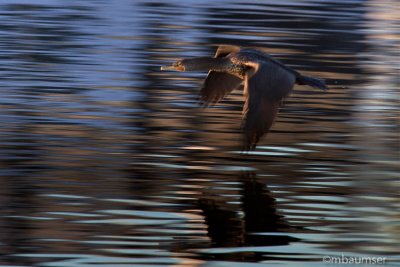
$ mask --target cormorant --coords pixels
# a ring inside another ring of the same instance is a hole
[[[160,70],[193,71],[208,71],[208,75],[205,80],[200,92],[200,99],[206,105],[214,104],[222,99],[233,90],[244,84],[244,93],[245,103],[243,109],[244,150],[254,149],[257,143],[262,136],[268,132],[274,121],[283,99],[288,96],[295,84],[312,86],[323,90],[327,89],[324,81],[319,79],[302,75],[293,69],[274,59],[270,55],[255,49],[226,45],[219,46],[214,57],[199,57],[179,60],[170,66],[163,66]]]

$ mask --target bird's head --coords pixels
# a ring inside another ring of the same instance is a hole
[[[185,60],[183,59],[184,60],[180,60],[173,63],[172,65],[168,66],[161,66],[161,70],[171,70],[180,71],[184,71],[186,70],[185,65]]]
[[[169,66],[163,66],[162,65],[161,70],[165,70],[186,71],[207,71],[214,68],[220,68],[221,64],[225,64],[225,62],[221,62],[225,59],[220,59],[216,58],[204,57],[194,57],[196,58],[191,58],[179,60]]]

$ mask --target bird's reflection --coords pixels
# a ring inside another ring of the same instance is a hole
[[[237,246],[244,245],[243,228],[243,221],[239,217],[235,210],[231,210],[225,207],[224,203],[218,203],[216,200],[207,198],[201,198],[199,201],[199,206],[203,212],[208,229],[208,235],[212,242],[212,246],[218,247],[222,247]]]
[[[203,213],[208,229],[208,235],[212,242],[213,247],[257,246],[269,246],[286,245],[294,241],[298,241],[298,239],[284,234],[278,235],[273,233],[289,231],[293,229],[279,212],[276,208],[276,201],[265,184],[258,181],[255,174],[251,172],[241,174],[239,179],[240,183],[240,192],[241,208],[244,215],[240,216],[236,210],[230,209],[227,203],[208,197],[204,197],[199,200],[199,206]]]

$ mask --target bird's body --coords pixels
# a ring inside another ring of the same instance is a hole
[[[217,50],[215,57],[200,57],[178,61],[171,66],[161,68],[164,70],[193,71],[209,71],[206,79],[200,93],[201,101],[206,105],[213,104],[219,101],[234,89],[239,88],[243,83],[244,89],[245,104],[243,110],[244,121],[243,128],[245,136],[244,141],[245,149],[251,149],[255,147],[261,136],[267,133],[272,125],[282,101],[291,91],[295,84],[304,85],[308,85],[322,89],[326,89],[325,83],[321,80],[301,75],[300,73],[274,59],[269,55],[258,50],[233,46],[220,46]]]

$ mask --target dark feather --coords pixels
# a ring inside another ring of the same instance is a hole
[[[221,100],[234,89],[238,88],[242,81],[241,79],[235,76],[228,73],[222,72],[210,71],[206,79],[205,78],[204,84],[200,92],[200,96],[201,102],[206,105],[213,104]]]
[[[244,149],[247,150],[255,148],[256,144],[262,136],[268,132],[274,121],[283,98],[287,96],[293,88],[295,81],[295,75],[285,69],[280,67],[272,62],[263,62],[258,66],[254,72],[247,74],[249,75],[245,81],[245,96],[247,97],[243,111],[245,120],[243,125],[244,135]]]
[[[264,134],[268,132],[274,122],[276,116],[279,108],[280,103],[276,101],[272,101],[265,98],[255,99],[255,97],[249,101],[255,103],[250,105],[250,107],[246,113],[246,118],[244,122],[244,140],[243,149],[247,151],[248,150],[254,149],[259,140]]]
[[[293,73],[277,64],[275,62],[268,61],[260,63],[260,64],[256,72],[250,79],[251,84],[258,89],[263,96],[275,100],[280,101],[284,98],[287,97],[293,88],[295,83],[296,77]]]
[[[324,80],[307,76],[299,75],[296,79],[296,83],[300,85],[308,85],[322,90],[326,90],[329,88],[327,88]]]
[[[208,75],[205,80],[200,92],[200,98],[201,102],[205,105],[215,104],[221,100],[228,94],[235,89],[239,87],[242,82],[240,78],[225,72],[209,71]],[[215,58],[225,57],[231,53],[240,51],[240,47],[236,46],[226,45],[222,45],[218,47],[215,56]]]

